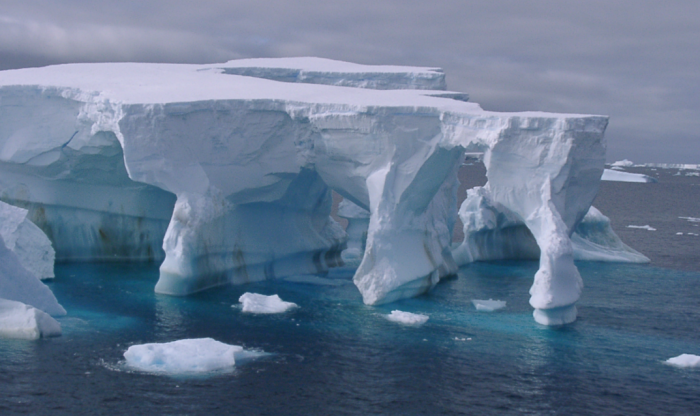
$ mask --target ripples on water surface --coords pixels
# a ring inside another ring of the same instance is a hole
[[[700,354],[700,273],[690,257],[673,260],[686,264],[682,271],[648,265],[584,263],[578,264],[586,285],[575,324],[559,329],[544,328],[533,321],[527,294],[537,262],[480,263],[461,269],[458,277],[439,284],[429,295],[380,307],[365,307],[347,272],[337,271],[331,277],[347,284],[315,285],[275,281],[211,290],[185,299],[155,295],[152,290],[158,275],[157,265],[129,264],[57,264],[55,282],[49,284],[70,315],[62,319],[63,337],[33,342],[0,339],[0,414],[379,414],[402,415],[470,414],[605,415],[700,415],[700,370],[683,370],[664,365],[663,360],[685,353]],[[209,336],[226,343],[267,351],[272,355],[238,365],[234,371],[209,377],[172,378],[128,371],[122,366],[123,352],[132,344]],[[282,299],[296,303],[301,307],[283,315],[250,315],[230,306],[246,291],[280,295]],[[402,326],[383,318],[394,309],[430,315],[424,326]],[[477,312],[470,300],[491,298],[507,301],[507,309],[493,313]],[[633,246],[653,234],[640,229],[624,239]]]

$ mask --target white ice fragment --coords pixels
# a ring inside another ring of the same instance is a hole
[[[700,367],[700,356],[691,354],[682,354],[678,356],[671,358],[665,361],[666,364],[681,368],[691,368]]]
[[[11,251],[6,247],[2,236],[0,236],[0,298],[17,301],[37,308],[50,315],[56,316],[65,315],[66,311],[58,302],[51,290],[32,273],[23,267],[16,254]]]
[[[43,337],[61,336],[61,326],[56,320],[44,312],[35,308],[16,301],[0,299],[0,337],[34,340]]]
[[[177,374],[198,373],[203,373],[226,369],[234,366],[237,359],[250,358],[261,354],[259,353],[245,350],[240,346],[226,344],[210,338],[202,338],[198,339],[186,339],[165,343],[152,343],[130,346],[124,354],[127,365],[133,368],[147,372]]]
[[[429,316],[421,314],[416,314],[408,312],[397,310],[393,310],[390,314],[386,316],[387,319],[393,322],[409,325],[419,325],[423,324],[429,320]]]
[[[677,232],[676,235],[683,235],[683,232]]]
[[[242,303],[242,311],[244,312],[262,314],[272,314],[283,313],[290,309],[299,306],[294,303],[282,301],[278,295],[274,295],[268,296],[260,294],[246,292],[239,298],[239,302]]]
[[[632,161],[625,159],[623,159],[623,160],[612,163],[611,166],[618,167],[630,167],[634,166],[634,163]]]
[[[644,229],[650,231],[655,231],[657,230],[649,225],[637,226],[639,225],[628,225],[627,228],[638,229]]]
[[[680,219],[684,219],[692,223],[700,223],[700,218],[690,217],[677,217]]]
[[[27,218],[28,210],[0,201],[0,233],[8,249],[15,253],[23,267],[40,279],[54,278],[54,269],[55,252],[50,241],[43,231]]]
[[[506,301],[496,300],[491,299],[487,300],[478,300],[474,299],[472,302],[476,309],[476,310],[481,311],[491,312],[496,311],[502,309],[506,307]]]
[[[700,172],[688,172],[684,175],[687,176],[694,176],[698,177],[700,176]]]
[[[654,178],[647,175],[618,171],[617,170],[605,169],[601,179],[603,181],[629,182],[646,183],[650,183],[657,182],[657,179]]]

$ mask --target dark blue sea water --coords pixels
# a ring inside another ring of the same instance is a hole
[[[579,318],[574,324],[556,329],[539,326],[532,318],[528,292],[537,262],[477,263],[460,270],[458,277],[443,282],[427,295],[379,307],[367,307],[350,281],[351,271],[338,270],[326,277],[333,286],[271,281],[212,290],[183,299],[153,294],[159,268],[154,264],[57,264],[55,280],[49,285],[68,312],[61,337],[36,341],[0,340],[0,415],[23,414],[163,414],[323,415],[330,414],[433,415],[446,414],[491,415],[700,415],[700,370],[677,369],[662,362],[683,353],[700,354],[700,237],[689,235],[700,228],[678,216],[700,217],[700,178],[668,176],[657,184],[604,183],[596,205],[610,218],[624,241],[651,257],[651,265],[578,263],[586,286],[579,304]],[[207,337],[272,354],[237,366],[234,372],[208,377],[167,377],[128,371],[122,364],[124,351],[132,344]],[[231,307],[244,292],[279,294],[283,299],[301,306],[283,315],[249,315]],[[394,309],[430,315],[427,324],[417,327],[400,326],[383,318]],[[507,300],[507,309],[492,313],[476,312],[470,299]],[[658,231],[626,228],[630,225],[650,225]]]

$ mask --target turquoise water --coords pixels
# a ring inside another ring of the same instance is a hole
[[[63,337],[35,342],[0,340],[0,414],[362,414],[654,414],[696,414],[700,408],[700,371],[675,369],[662,361],[682,353],[700,354],[700,273],[676,271],[645,266],[584,263],[579,264],[586,286],[576,323],[560,329],[545,328],[532,321],[527,292],[538,263],[534,262],[508,262],[496,264],[481,263],[461,269],[458,277],[439,284],[429,295],[380,307],[365,306],[347,271],[328,276],[330,286],[271,281],[204,292],[186,299],[155,295],[152,289],[158,275],[156,265],[100,264],[58,264],[52,289],[70,314],[62,319]],[[242,363],[233,372],[209,377],[166,377],[130,371],[123,366],[123,353],[130,344],[212,336],[220,341],[272,353],[265,357]],[[282,299],[297,303],[301,307],[281,315],[249,315],[232,306],[245,291],[280,295]],[[431,317],[424,326],[403,326],[384,319],[392,309],[426,314]],[[508,301],[506,310],[489,313],[476,311],[470,300],[491,298]]]

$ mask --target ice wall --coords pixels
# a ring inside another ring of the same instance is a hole
[[[0,109],[0,200],[28,209],[28,218],[42,230],[53,243],[57,261],[79,260],[161,260],[165,257],[161,246],[174,204],[174,196],[155,187],[132,181],[128,176],[124,163],[122,149],[114,133],[91,120],[88,115],[106,104],[92,101],[89,93],[82,100],[70,98],[71,90],[33,86],[7,86],[2,88]]]
[[[603,167],[605,117],[540,113],[488,113],[459,93],[444,91],[442,72],[423,68],[361,68],[345,63],[282,59],[275,62],[209,65],[121,64],[81,64],[0,72],[0,190],[4,199],[28,206],[36,223],[53,239],[59,259],[159,258],[153,245],[163,235],[164,259],[156,291],[183,295],[225,283],[236,283],[301,273],[318,273],[340,264],[347,236],[330,217],[331,189],[370,213],[364,255],[353,279],[367,304],[378,304],[423,293],[457,269],[449,246],[457,212],[456,173],[466,149],[485,150],[491,197],[524,220],[541,250],[541,263],[532,292],[536,316],[565,315],[569,321],[580,292],[580,277],[573,263],[569,234],[590,207]],[[294,80],[274,81],[278,69],[298,70]],[[233,68],[245,68],[245,76],[235,75]],[[418,89],[385,90],[407,85]],[[554,317],[537,320],[554,324]],[[62,231],[78,228],[74,236]],[[423,84],[407,80],[430,79]],[[117,227],[113,238],[109,226]]]
[[[459,210],[459,215],[464,225],[464,240],[453,251],[453,256],[459,266],[476,261],[517,260],[535,260],[540,258],[540,250],[534,237],[523,221],[508,209],[492,200],[487,189],[483,187],[477,187],[468,191],[468,195]],[[574,260],[613,262],[643,263],[650,262],[648,258],[623,243],[610,226],[610,220],[592,205],[587,213],[571,235]]]

